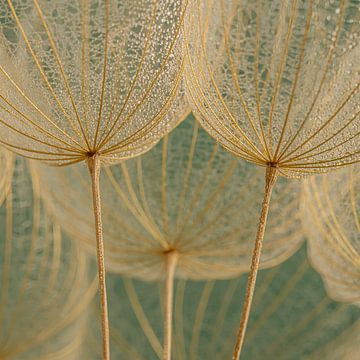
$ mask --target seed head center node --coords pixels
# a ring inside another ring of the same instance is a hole
[[[86,151],[86,156],[87,158],[91,158],[95,156],[99,155],[98,152],[94,151],[88,151],[87,153]]]
[[[279,164],[277,163],[279,162],[273,162],[269,161],[271,162],[267,162],[267,166],[270,167],[277,168]]]
[[[177,253],[178,251],[174,248],[169,248],[167,249],[162,252],[164,256],[172,255],[173,253]]]

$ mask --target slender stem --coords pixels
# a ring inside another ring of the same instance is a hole
[[[164,340],[163,349],[164,347],[163,356],[163,360],[171,360],[172,330],[172,323],[173,305],[174,275],[178,257],[176,251],[169,251],[166,255],[166,270],[165,295],[164,293],[165,301],[164,329]]]
[[[106,280],[104,256],[103,229],[102,228],[101,202],[100,189],[100,159],[96,154],[88,158],[88,167],[90,172],[92,184],[93,204],[94,213],[97,248],[98,273],[99,281],[99,288],[101,308],[102,341],[103,360],[110,360],[110,347],[109,330],[108,311],[106,287]]]
[[[239,329],[233,354],[233,360],[239,360],[244,340],[252,302],[260,260],[263,241],[271,196],[272,191],[277,179],[278,171],[276,167],[268,165],[266,172],[265,188],[261,214],[258,227],[252,258],[250,271],[248,277],[246,292],[240,323]]]

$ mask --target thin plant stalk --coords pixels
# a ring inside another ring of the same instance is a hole
[[[164,296],[165,300],[164,319],[164,329],[163,360],[171,360],[172,330],[173,304],[174,282],[174,278],[178,255],[176,251],[169,251],[166,255],[166,268],[165,291]]]
[[[97,257],[98,266],[99,288],[101,308],[102,343],[102,348],[103,360],[110,360],[110,346],[109,329],[108,310],[106,286],[106,276],[104,256],[104,246],[103,237],[100,190],[100,159],[96,154],[88,158],[88,167],[90,172],[92,185],[93,206],[95,222]]]
[[[264,198],[263,197],[262,208],[257,233],[253,252],[250,270],[248,277],[247,285],[244,303],[242,311],[239,329],[233,354],[233,360],[239,360],[245,337],[246,330],[249,318],[258,271],[259,267],[262,248],[269,208],[272,191],[276,182],[278,174],[278,168],[272,164],[267,166],[266,172]]]

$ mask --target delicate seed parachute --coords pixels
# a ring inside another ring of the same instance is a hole
[[[91,154],[99,153],[104,161],[113,161],[134,156],[147,150],[179,121],[179,115],[185,111],[186,105],[179,93],[184,60],[180,29],[185,10],[184,1],[162,1],[158,3],[128,1],[120,2],[110,0],[105,2],[41,1],[8,2],[2,10],[0,53],[0,142],[23,155],[57,164],[66,164],[84,160]]]
[[[188,59],[186,77],[190,102],[199,120],[208,132],[232,153],[260,165],[276,164],[284,176],[300,176],[356,162],[360,160],[360,94],[359,1],[312,1],[304,2],[288,1],[207,1],[193,0],[192,15],[187,22]]]
[[[340,172],[336,172],[320,178],[312,178],[305,182],[303,188],[303,201],[302,206],[303,222],[309,245],[309,252],[312,264],[322,276],[325,282],[330,296],[336,300],[360,305],[360,174],[360,170],[358,166],[353,166]]]
[[[39,196],[39,180],[31,177],[27,162],[23,159],[17,158],[12,178],[12,185],[0,210],[0,274],[0,358],[9,359],[59,358],[78,359],[85,333],[85,310],[95,295],[97,288],[97,279],[90,275],[88,261],[84,253],[78,246],[62,235],[61,227],[53,222],[45,211]]]
[[[182,75],[184,67],[184,53],[182,29],[187,0],[165,0],[160,2],[107,0],[100,2],[95,0],[80,2],[57,0],[53,1],[27,0],[20,2],[9,0],[1,7],[0,24],[0,144],[26,157],[43,161],[55,165],[68,165],[86,160],[91,176],[99,277],[103,336],[103,359],[110,360],[109,337],[101,208],[101,198],[99,190],[99,176],[103,162],[115,162],[138,155],[148,150],[180,121],[187,110],[182,83]]]
[[[300,177],[360,162],[360,44],[359,1],[252,1],[229,0],[211,1],[191,0],[191,13],[184,23],[185,42],[187,46],[187,59],[185,75],[189,100],[195,115],[208,133],[230,152],[257,165],[266,167],[266,180],[263,203],[254,248],[242,315],[232,360],[239,360],[243,344],[254,292],[272,191],[279,174],[289,177]]]

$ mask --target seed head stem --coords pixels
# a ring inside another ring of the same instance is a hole
[[[172,322],[173,306],[174,278],[178,255],[176,251],[171,251],[166,254],[166,268],[165,291],[164,297],[165,299],[165,304],[164,327],[164,342],[163,349],[164,347],[163,356],[163,360],[171,360],[172,330]]]
[[[269,164],[266,171],[264,196],[263,200],[261,213],[257,233],[252,258],[250,271],[248,277],[247,285],[244,303],[242,311],[239,329],[233,354],[233,360],[239,360],[245,337],[246,330],[249,318],[253,297],[260,260],[263,241],[264,236],[272,191],[277,179],[278,171],[277,167]]]
[[[103,232],[102,225],[101,203],[100,188],[100,158],[96,154],[88,158],[88,167],[90,172],[92,184],[93,205],[95,225],[97,248],[98,275],[99,279],[99,288],[101,308],[102,341],[102,346],[103,360],[110,360],[110,344],[109,331],[108,308],[107,302],[106,281],[104,254]]]

